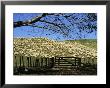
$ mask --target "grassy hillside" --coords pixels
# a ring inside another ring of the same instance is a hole
[[[86,58],[90,57],[91,58],[95,58],[97,56],[97,52],[96,49],[97,45],[96,40],[72,40],[62,41],[62,42],[51,40],[44,38],[14,38],[14,54],[20,54],[26,56],[44,57],[48,57],[61,56],[78,56],[76,57]]]
[[[97,40],[95,39],[81,39],[79,40],[68,40],[65,42],[74,42],[72,43],[76,42],[86,46],[94,49],[97,49]]]

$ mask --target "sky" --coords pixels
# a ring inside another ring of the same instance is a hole
[[[70,31],[72,32],[69,32],[69,35],[72,37],[66,37],[62,34],[58,33],[56,33],[51,30],[40,28],[30,26],[26,26],[18,27],[14,28],[14,35],[13,33],[14,38],[30,38],[35,37],[39,38],[39,37],[52,39],[55,40],[61,40],[59,41],[64,40],[70,40],[79,39],[79,36],[75,34],[77,33],[75,32],[79,33],[77,29],[78,29],[76,24],[75,26],[74,24],[74,28],[73,25],[69,24],[69,22],[61,17],[58,18],[61,19],[65,25],[66,24],[71,30],[75,30],[74,32]],[[40,15],[40,13],[14,13],[13,16],[13,20],[14,22],[19,21],[23,21],[31,19],[37,16],[38,15]],[[96,39],[97,37],[97,33],[96,31],[92,31],[94,32],[87,34],[89,33],[83,32],[81,32],[81,35],[84,36],[86,36],[81,38],[82,39]],[[83,17],[83,13],[74,13],[76,16],[77,17],[80,19]],[[41,26],[45,24],[40,23],[36,23]],[[53,18],[51,19],[47,18],[48,21],[49,19],[49,21],[53,19]],[[97,23],[96,21],[95,24]]]

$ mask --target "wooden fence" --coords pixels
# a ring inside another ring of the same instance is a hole
[[[56,67],[60,68],[64,68],[71,67],[81,66],[81,58],[73,57],[55,57],[55,67],[58,68]]]
[[[15,55],[13,60],[14,62],[14,73],[15,75],[20,74],[57,74],[57,72],[53,72],[55,71],[59,71],[58,72],[58,74],[62,74],[62,71],[61,73],[59,72],[65,69],[66,69],[66,70],[71,69],[71,72],[67,73],[69,74],[73,74],[74,70],[73,72],[72,70],[79,68],[77,69],[83,69],[84,71],[84,68],[86,72],[89,66],[91,68],[88,70],[93,69],[90,72],[94,70],[95,70],[95,74],[96,74],[97,64],[97,60],[96,58],[90,59],[92,58],[86,58],[82,59],[84,58],[72,57],[57,57],[59,56],[50,58],[43,57],[37,58],[39,57],[28,57],[19,55]],[[63,72],[65,75],[65,71]],[[46,72],[48,73],[45,73]]]
[[[55,66],[56,64],[59,65],[62,63],[65,64],[62,62],[67,62],[67,64],[71,64],[71,66],[80,66],[86,64],[96,65],[97,63],[97,59],[96,58],[90,59],[92,58],[86,58],[82,59],[84,58],[72,57],[56,57],[48,58],[44,57],[40,58],[36,57],[29,57],[17,55],[15,56],[14,57],[14,61],[13,59],[14,63],[14,67],[24,67],[29,68],[29,67],[44,68],[51,68]]]
[[[43,58],[29,57],[17,55],[15,56],[14,57],[14,61],[13,59],[14,63],[14,67],[23,67],[27,68],[31,67],[42,68],[52,68],[54,65],[54,58],[47,58],[43,57]]]

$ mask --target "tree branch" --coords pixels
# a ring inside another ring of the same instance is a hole
[[[29,26],[34,23],[40,21],[40,19],[46,16],[47,14],[48,13],[44,13],[39,16],[36,16],[36,17],[30,20],[24,21],[20,21],[14,22],[13,27],[14,25],[14,29],[16,27],[25,26]]]
[[[58,24],[54,23],[44,20],[40,20],[40,22],[44,22],[50,24],[51,24],[61,29],[61,28]]]

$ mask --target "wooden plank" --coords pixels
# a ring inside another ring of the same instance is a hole
[[[60,58],[72,58],[81,59],[79,57],[57,57]]]

